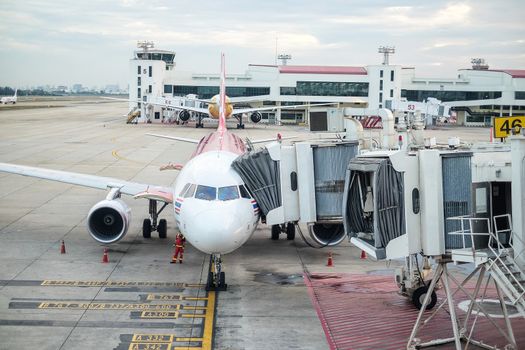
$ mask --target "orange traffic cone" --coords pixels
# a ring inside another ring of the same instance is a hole
[[[66,253],[64,240],[61,241],[60,252],[61,254],[65,254]]]
[[[360,259],[367,259],[366,252],[363,250],[362,249]]]
[[[104,248],[103,259],[102,258],[102,263],[108,263],[109,261],[108,252],[108,248]]]
[[[327,265],[325,266],[332,267],[334,266],[333,263],[332,253],[330,251],[328,254],[328,258]]]

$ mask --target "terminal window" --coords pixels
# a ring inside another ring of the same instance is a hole
[[[152,77],[152,66],[149,66],[149,77]]]
[[[380,70],[380,78],[383,78],[383,70]]]
[[[380,80],[380,84],[379,89],[381,92],[383,89],[383,80]]]
[[[391,73],[390,79],[393,83],[394,79],[394,73],[395,75],[394,70],[392,70]]]
[[[141,72],[141,67],[142,66],[138,65],[137,70],[137,74],[139,74],[140,76]]]
[[[336,82],[314,81],[298,81],[296,84],[295,95],[302,96],[368,96],[369,84],[361,82]],[[285,88],[281,87],[281,92],[291,95],[294,91],[289,88]]]

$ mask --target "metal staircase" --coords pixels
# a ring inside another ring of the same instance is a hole
[[[135,119],[136,118],[140,116],[140,109],[137,107],[135,107],[128,113],[127,118],[127,124],[128,124],[132,123]]]
[[[516,252],[515,247],[515,242],[520,239],[513,234],[511,218],[509,214],[494,216],[494,225],[495,233],[490,232],[489,244],[489,248],[492,253],[485,264],[487,270],[513,306],[517,308],[523,318],[525,318],[525,273],[520,267],[516,260],[520,258],[525,258],[524,254],[524,250]],[[499,238],[503,235],[509,235],[509,240],[507,245],[502,244]],[[505,229],[498,229],[498,223],[503,219],[505,222]]]

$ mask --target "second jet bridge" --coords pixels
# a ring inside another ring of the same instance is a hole
[[[358,141],[328,140],[315,140],[317,141],[299,142],[287,146],[278,142],[271,143],[259,150],[250,152],[238,158],[232,165],[244,181],[252,194],[259,204],[268,225],[278,225],[290,222],[297,223],[308,230],[309,237],[319,245],[337,245],[346,237],[344,233],[342,207],[347,164],[358,154]]]

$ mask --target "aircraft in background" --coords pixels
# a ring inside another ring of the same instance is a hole
[[[0,103],[4,104],[13,103],[11,104],[16,104],[17,100],[17,89],[15,89],[15,92],[13,96],[5,96],[0,99]]]
[[[167,238],[167,224],[165,219],[158,220],[159,215],[167,205],[173,204],[175,220],[179,229],[193,246],[203,252],[210,254],[213,265],[208,277],[207,288],[226,289],[225,276],[222,267],[221,255],[234,251],[245,243],[252,235],[258,223],[260,210],[256,201],[250,194],[243,181],[231,166],[232,162],[247,151],[245,143],[240,137],[228,131],[226,127],[226,117],[235,113],[225,96],[225,63],[223,54],[221,58],[221,80],[219,97],[216,101],[219,124],[217,130],[199,140],[161,135],[151,135],[179,141],[194,143],[197,147],[189,161],[184,165],[169,165],[162,168],[180,170],[173,187],[157,186],[126,181],[105,177],[4,163],[0,163],[0,171],[100,189],[108,191],[106,198],[94,205],[88,213],[87,222],[88,231],[95,240],[104,244],[114,243],[123,238],[128,230],[131,218],[130,208],[121,199],[121,194],[149,200],[149,217],[143,221],[143,238],[151,238],[151,232],[157,230],[160,238]],[[276,139],[252,140],[252,144],[272,141]]]
[[[268,97],[266,96],[256,96],[248,98],[239,98],[241,97],[231,98],[225,95],[224,106],[226,119],[234,117],[238,120],[237,129],[244,129],[243,116],[248,114],[252,123],[259,123],[262,119],[261,111],[270,111],[282,109],[294,109],[314,106],[309,104],[282,106],[254,107],[244,108],[234,108],[234,104],[245,104],[250,102],[261,101]],[[210,119],[219,119],[220,111],[220,95],[216,95],[208,100],[193,98],[188,99],[188,101],[195,101],[207,105],[208,108],[187,106],[177,106],[161,103],[151,103],[153,104],[165,107],[169,107],[180,111],[178,115],[178,119],[184,122],[191,118],[193,113],[196,120],[196,128],[204,128],[202,120],[207,114]],[[327,103],[325,104],[315,104],[315,106],[330,105],[335,103]]]

